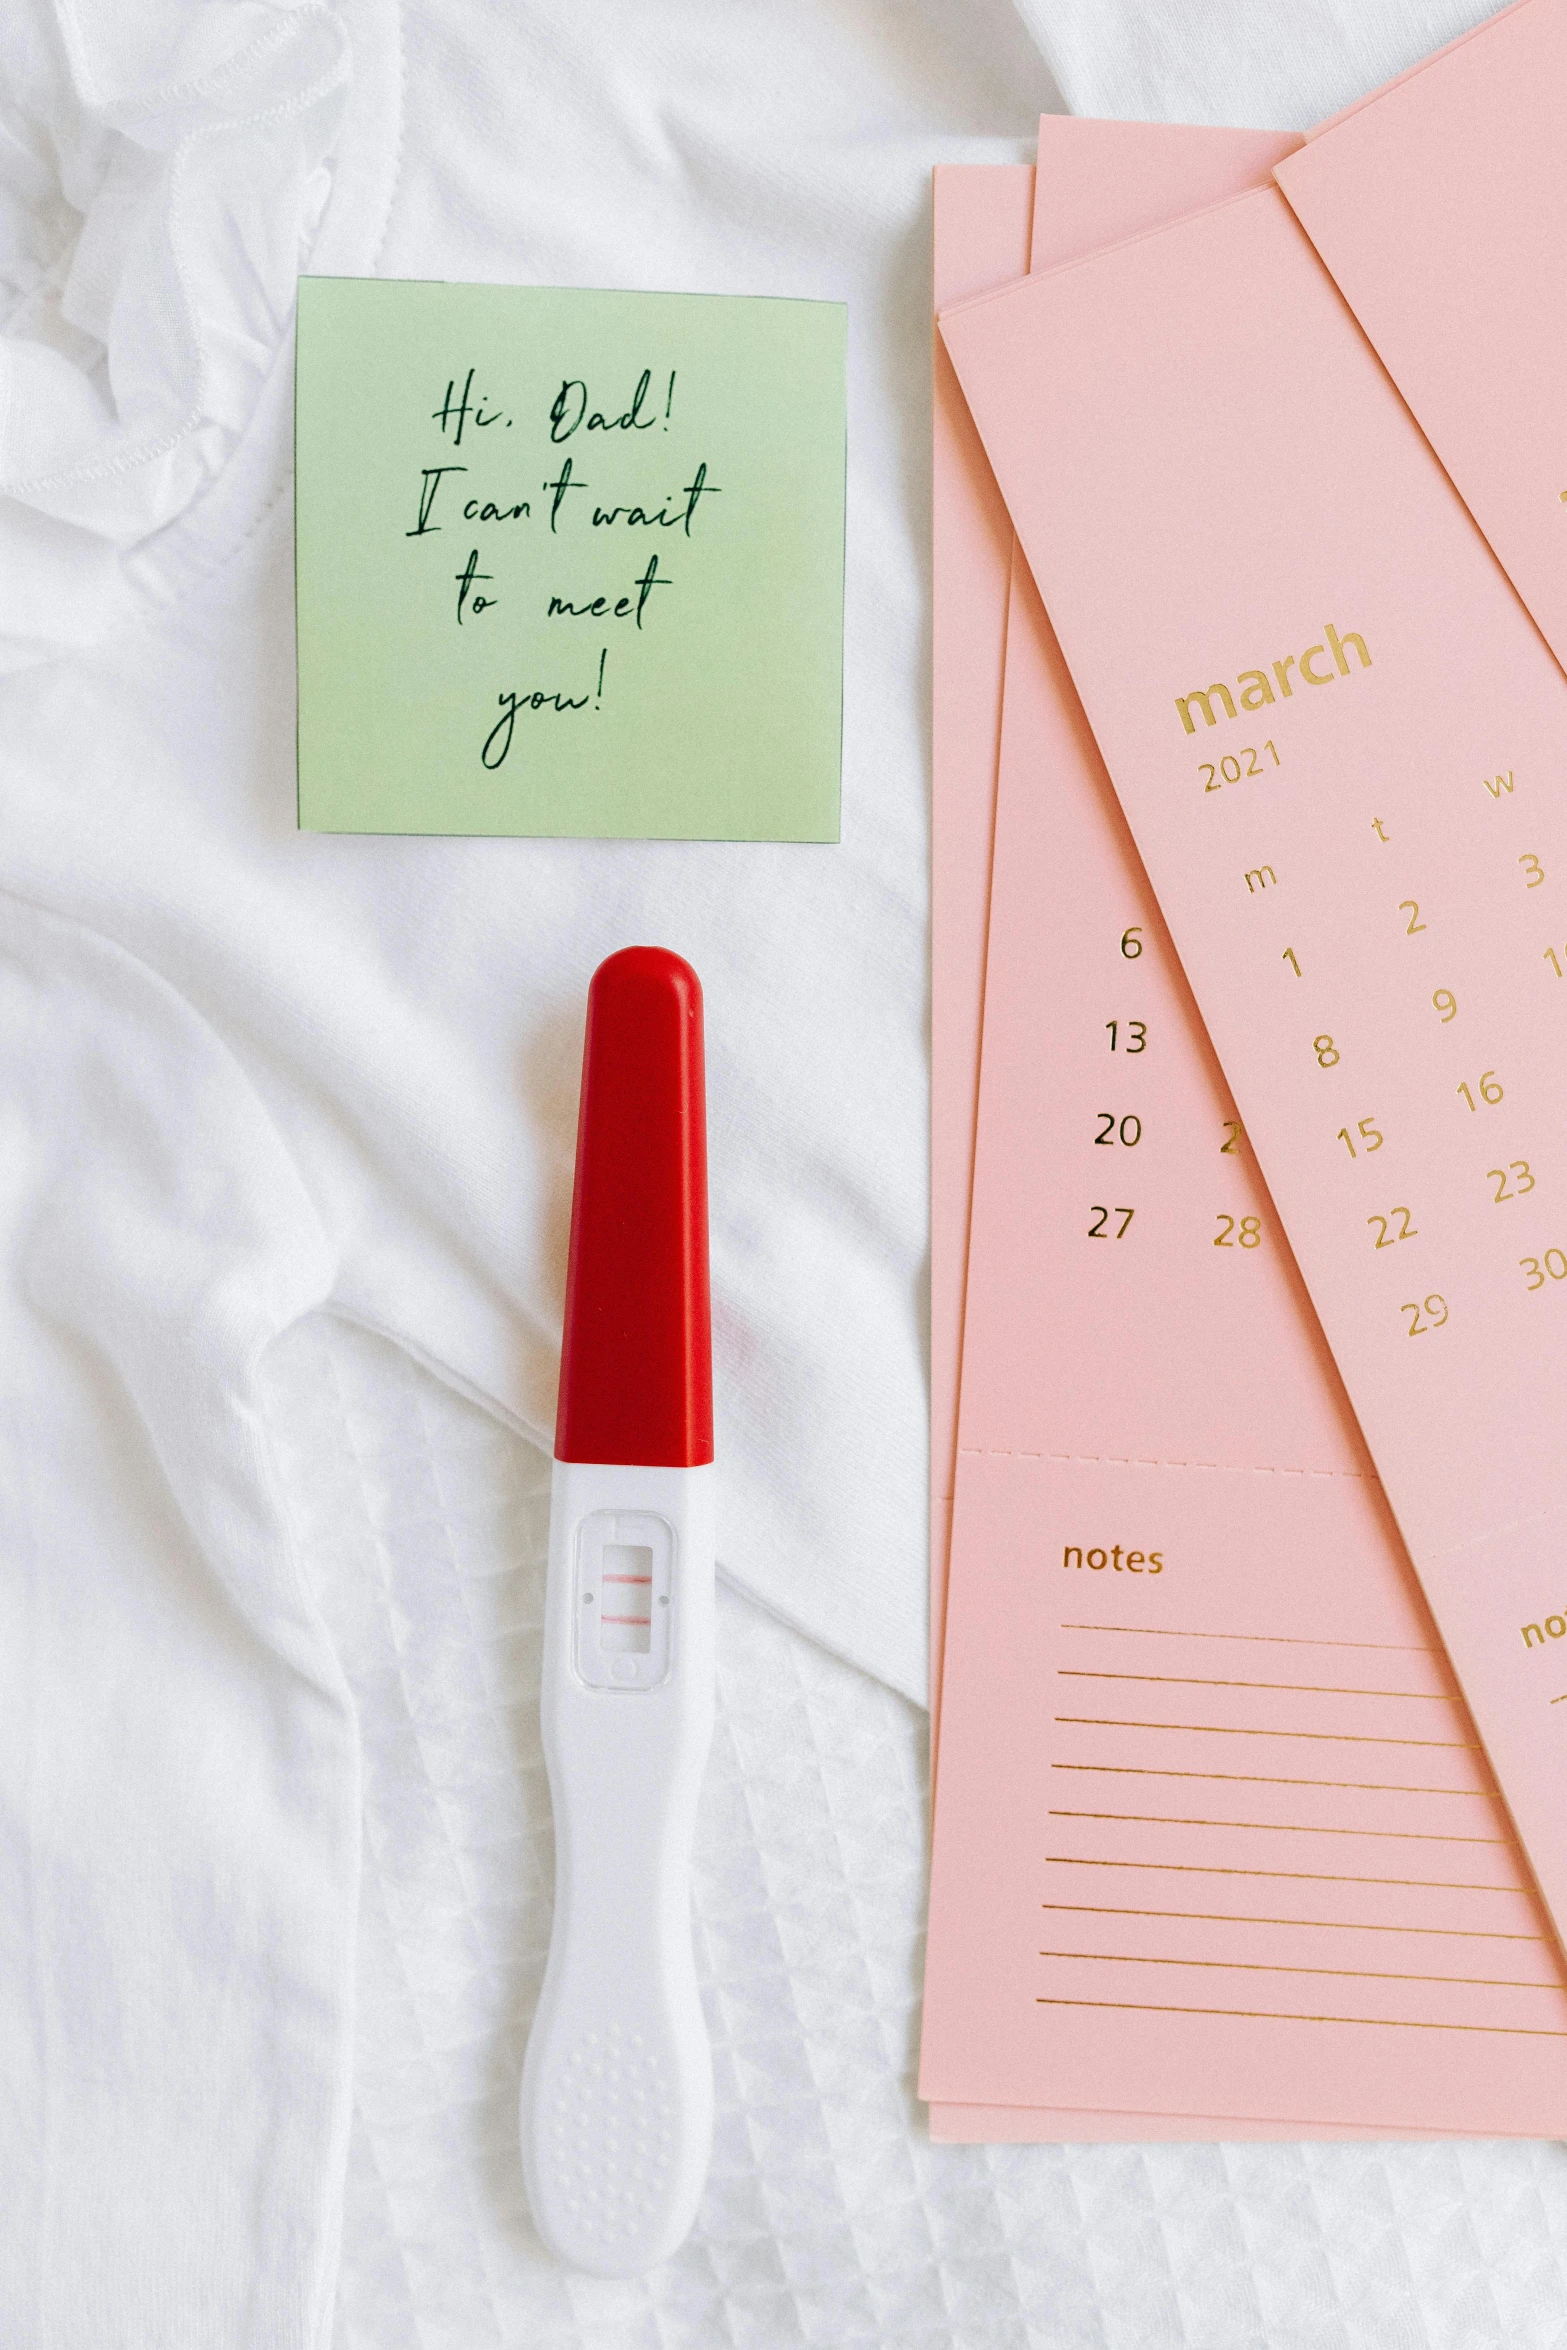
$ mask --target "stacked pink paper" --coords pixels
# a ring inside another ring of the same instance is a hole
[[[1560,2133],[1567,2113],[1567,1982],[1548,1911],[1567,1899],[1567,1838],[1552,1741],[1567,1736],[1567,1578],[1554,1566],[1567,1495],[1558,1424],[1567,1395],[1567,1090],[1554,1085],[1567,919],[1548,910],[1567,852],[1558,775],[1567,711],[1541,512],[1567,528],[1545,441],[1563,320],[1529,318],[1530,384],[1508,383],[1503,450],[1479,425],[1480,360],[1541,276],[1492,264],[1521,205],[1537,266],[1563,226],[1547,94],[1567,55],[1561,0],[1530,0],[1313,140],[1045,121],[1028,283],[1015,285],[1019,176],[937,175],[937,303],[966,408],[937,356],[934,1611],[941,1711],[923,2086],[942,2136]],[[1523,125],[1489,211],[1451,198],[1503,121]],[[1450,261],[1437,301],[1429,238],[1409,235],[1407,190]],[[1027,561],[1012,564],[996,484]]]

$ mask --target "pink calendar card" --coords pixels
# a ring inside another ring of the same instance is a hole
[[[1321,130],[1277,172],[1280,186],[1559,660],[1567,663],[1567,311],[1561,258],[1567,247],[1567,150],[1562,138],[1562,95],[1567,86],[1567,7],[1562,0],[1524,0]]]
[[[1012,529],[940,337],[934,340],[932,503],[931,1197],[930,1690],[933,1764],[937,1746],[944,1611],[956,1441],[957,1405],[1006,621]],[[1034,177],[1032,166],[956,166],[937,169],[933,185],[933,277],[935,308],[1022,277],[1027,270]]]
[[[1004,648],[1008,623],[1012,530],[939,336],[934,391],[933,665],[932,1538],[932,1749],[939,1704],[941,1639],[956,1441],[958,1363],[971,1184]],[[1243,177],[1264,175],[1282,142],[1246,134],[1048,120],[1041,127],[1049,197],[1035,237],[1089,243],[1224,192],[1240,164]],[[1022,275],[1028,251],[1034,179],[1032,167],[939,168],[933,187],[936,305]],[[1210,2118],[1028,2107],[938,2104],[930,2109],[933,2138],[971,2141],[1280,2136],[1290,2130],[1244,2117]],[[1079,212],[1085,201],[1102,208],[1085,222]]]
[[[934,337],[932,507],[932,812],[931,1399],[930,1686],[933,1763],[938,1737],[943,1624],[957,1436],[957,1416],[1004,656],[1013,540],[1010,521],[939,334]],[[1036,209],[1033,166],[940,166],[933,175],[933,288],[935,311],[1017,280],[1034,267],[1111,242],[1266,178],[1274,162],[1299,143],[1292,135],[1096,122],[1047,115],[1040,124],[1047,175],[1044,206]]]
[[[972,306],[943,322],[950,351],[1178,951],[1557,1931],[1567,1913],[1567,1813],[1558,1796],[1567,1728],[1567,1457],[1559,1437],[1567,1393],[1567,897],[1567,682],[1282,198],[1264,190]],[[1493,2085],[1507,2069],[1499,2026],[1471,2032],[1445,1995],[1429,2015],[1431,2093],[1455,2087],[1482,2041]],[[1560,2106],[1560,2017],[1538,2022],[1505,1993],[1537,2092]]]
[[[931,1693],[933,1768],[939,1715],[941,1639],[956,1452],[959,1354],[971,1189],[995,793],[1013,542],[1009,521],[939,336],[936,341],[933,490],[932,1470]],[[1065,235],[1085,192],[1148,210],[1123,220],[1129,229],[1159,216],[1166,194],[1146,157],[1169,158],[1178,142],[1225,166],[1246,135],[1082,124],[1052,117],[1041,127],[1051,194],[1046,234]],[[977,166],[939,168],[933,177],[936,305],[1024,273],[1035,179],[1033,167]],[[1030,2107],[936,2104],[929,2114],[934,2139],[973,2142],[1281,2136],[1284,2128],[1239,2117],[1212,2118]],[[1079,173],[1068,165],[1101,144],[1113,172]],[[1258,162],[1264,172],[1278,142]]]
[[[1037,597],[1020,577],[1008,632],[1003,729],[922,2073],[937,2136],[1350,2134],[1381,2127],[1534,2131],[1560,2125],[1567,2007],[1554,1948],[1182,978]],[[1151,171],[1146,131],[1043,124],[1036,251],[1054,259],[1069,234],[1115,229],[1130,154]],[[1278,155],[1220,134],[1158,133],[1166,213],[1214,195],[1214,164],[1254,182]],[[1463,2053],[1456,2069],[1432,2059],[1449,2039]]]

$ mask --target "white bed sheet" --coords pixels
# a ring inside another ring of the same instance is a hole
[[[1088,116],[1305,131],[1497,11],[1502,0],[1270,0],[1263,6],[1255,0],[1016,0],[1020,12],[1051,65],[1068,111]]]

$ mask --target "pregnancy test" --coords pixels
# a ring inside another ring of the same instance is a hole
[[[551,1502],[541,1712],[556,1839],[555,1908],[547,1968],[521,2079],[521,2152],[532,2213],[545,2244],[575,2267],[606,2276],[636,2275],[669,2256],[689,2233],[708,2170],[713,2106],[711,2058],[695,1975],[690,1914],[690,1869],[696,1807],[713,1724],[714,1510],[702,997],[695,971],[667,949],[634,946],[607,959],[593,976],[588,1001]]]

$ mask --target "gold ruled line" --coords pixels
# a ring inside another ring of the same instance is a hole
[[[1488,1846],[1499,1849],[1509,1849],[1509,1840],[1409,1831],[1382,1831],[1340,1827],[1320,1827],[1309,1824],[1214,1820],[1165,1815],[1126,1815],[1052,1808],[1048,1816],[1133,1824],[1186,1825],[1221,1829],[1341,1836],[1402,1841],[1437,1841],[1445,1843]]]
[[[1359,1876],[1335,1872],[1305,1872],[1233,1867],[1213,1864],[1189,1864],[1123,1861],[1096,1857],[1045,1854],[1046,1865],[1082,1866],[1167,1873],[1188,1873],[1305,1882],[1325,1882],[1410,1889],[1465,1890],[1519,1897],[1524,1893],[1521,1885],[1508,1886],[1449,1880],[1409,1880]]]
[[[1117,1766],[1054,1762],[1051,1769],[1102,1775],[1132,1775],[1195,1781],[1315,1787],[1353,1791],[1398,1792],[1475,1797],[1501,1800],[1500,1791],[1491,1788],[1453,1789],[1393,1783],[1324,1781],[1316,1778],[1299,1778],[1273,1775],[1159,1770],[1150,1766]]]
[[[1424,1935],[1445,1938],[1501,1939],[1506,1941],[1545,1944],[1549,1938],[1540,1935],[1514,1934],[1493,1930],[1411,1926],[1382,1922],[1270,1917],[1247,1913],[1196,1913],[1102,1905],[1041,1902],[1042,1910],[1061,1913],[1155,1918],[1233,1924],[1252,1923],[1299,1928]]]
[[[1288,2011],[1250,2011],[1124,2001],[1087,2000],[1037,1996],[1034,2003],[1067,2007],[1168,2014],[1178,2013],[1248,2020],[1306,2021],[1315,2023],[1462,2032],[1506,2036],[1567,2038],[1567,2031],[1544,2028],[1434,2022],[1408,2018],[1372,2018],[1300,2014]]]
[[[1289,1693],[1361,1695],[1380,1698],[1442,1703],[1451,1706],[1455,1701],[1444,1692],[1408,1692],[1335,1685],[1284,1684],[1227,1678],[1121,1673],[1082,1668],[1057,1668],[1058,1676],[1144,1684],[1201,1687],[1224,1687]]]
[[[1115,1718],[1055,1716],[1056,1725],[1138,1728],[1210,1734],[1299,1739],[1336,1743],[1371,1743],[1450,1751],[1480,1752],[1479,1745],[1465,1742],[1375,1736],[1368,1734],[1347,1734],[1214,1725],[1138,1721]]]
[[[1567,1692],[1549,1701],[1553,1705],[1558,1703],[1567,1702]]]
[[[1253,1971],[1309,1975],[1358,1980],[1433,1983],[1480,1988],[1513,1988],[1562,1993],[1560,1982],[1534,1982],[1511,1979],[1476,1978],[1376,1970],[1281,1965],[1273,1963],[1188,1959],[1157,1955],[1042,1950],[1037,1954],[1043,1959],[1172,1966],[1228,1971]]]
[[[1297,1636],[1200,1632],[1160,1626],[1091,1624],[1073,1622],[1061,1624],[1061,1629],[1156,1637],[1249,1642],[1259,1644],[1295,1645],[1385,1653],[1407,1653],[1431,1657],[1434,1653],[1429,1647],[1413,1644],[1373,1643],[1313,1639]]]

